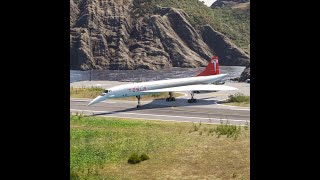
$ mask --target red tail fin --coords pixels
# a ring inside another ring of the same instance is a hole
[[[212,56],[212,57],[209,63],[205,69],[200,73],[196,76],[206,76],[220,74],[219,64],[218,61],[218,57],[216,56]]]

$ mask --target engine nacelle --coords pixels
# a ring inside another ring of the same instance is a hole
[[[225,81],[217,81],[212,84],[218,85],[221,85],[225,84]]]

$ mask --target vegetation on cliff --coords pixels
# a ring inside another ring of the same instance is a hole
[[[194,28],[199,29],[203,25],[209,24],[216,30],[227,36],[229,38],[238,46],[243,49],[246,53],[250,54],[249,50],[250,38],[250,9],[243,10],[239,8],[224,7],[211,9],[213,8],[208,7],[198,0],[181,0],[177,2],[176,0],[134,0],[133,3],[135,9],[135,13],[140,16],[144,16],[148,14],[153,14],[156,9],[156,6],[168,7],[172,7],[181,9],[188,14],[188,21],[192,24]]]

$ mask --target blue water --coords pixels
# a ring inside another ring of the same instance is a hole
[[[132,70],[97,70],[87,71],[70,70],[70,82],[85,81],[90,80],[90,73],[91,75],[91,81],[101,81],[105,80],[110,81],[124,81],[131,82],[146,81],[159,80],[175,78],[191,77],[196,75],[202,71],[204,67],[198,68],[176,68],[156,70],[148,70],[144,69]],[[239,77],[242,72],[245,68],[240,66],[220,66],[220,73],[226,73],[231,76],[227,78],[232,78]]]

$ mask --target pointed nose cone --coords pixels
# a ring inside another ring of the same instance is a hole
[[[96,102],[92,100],[87,106],[90,106],[97,103],[98,102]]]
[[[220,74],[220,78],[223,78],[228,76],[228,74]]]
[[[100,102],[106,99],[106,97],[104,96],[99,96],[97,97],[91,101],[88,105],[89,106]]]

